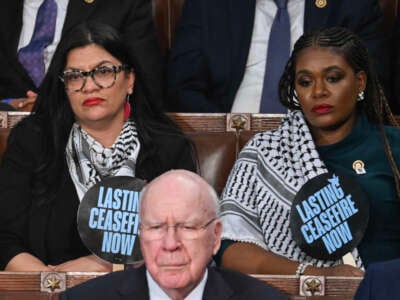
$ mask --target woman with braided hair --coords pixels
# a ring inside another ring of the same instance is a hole
[[[363,275],[362,269],[372,262],[400,257],[400,177],[397,163],[400,159],[400,134],[376,75],[372,69],[367,49],[356,35],[344,28],[330,28],[301,36],[296,43],[279,85],[280,100],[289,110],[278,129],[257,134],[242,150],[232,170],[222,196],[223,245],[218,257],[223,266],[249,273],[335,275],[352,276]],[[342,260],[323,260],[311,257],[302,251],[293,239],[289,226],[290,211],[294,196],[307,181],[328,171],[336,172],[353,177],[357,181],[368,197],[371,213],[365,234],[359,245],[351,252],[357,267],[344,264]]]

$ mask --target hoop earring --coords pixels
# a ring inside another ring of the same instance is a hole
[[[127,93],[126,100],[124,106],[124,120],[128,120],[130,116],[131,112],[130,96],[132,95],[128,94]]]
[[[357,97],[357,101],[359,102],[364,100],[364,91],[362,91],[358,93]]]

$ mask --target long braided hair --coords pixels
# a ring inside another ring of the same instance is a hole
[[[374,72],[367,48],[358,36],[347,29],[340,27],[330,27],[301,36],[295,44],[292,54],[287,63],[279,84],[279,94],[281,103],[286,107],[292,110],[301,110],[295,90],[295,74],[296,62],[299,54],[303,49],[311,47],[325,47],[342,56],[353,70],[355,74],[363,70],[367,78],[364,101],[357,101],[357,108],[361,111],[365,113],[369,121],[378,125],[384,145],[385,152],[390,164],[394,177],[398,199],[400,199],[400,173],[394,158],[384,129],[384,125],[399,126],[392,113],[382,87],[375,72]]]

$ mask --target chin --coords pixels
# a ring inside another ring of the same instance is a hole
[[[166,275],[168,274],[164,274],[159,278],[158,282],[159,280],[160,285],[166,288],[183,288],[189,285],[191,281],[189,277],[185,274],[177,274],[171,275],[173,274]]]
[[[93,112],[92,114],[88,114],[82,119],[85,120],[87,122],[93,123],[94,122],[98,122],[105,121],[110,122],[112,119],[110,115],[103,112]]]
[[[313,127],[325,130],[333,130],[339,127],[343,123],[338,120],[326,116],[316,119],[314,119],[309,122]]]

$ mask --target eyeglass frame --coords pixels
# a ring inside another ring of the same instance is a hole
[[[117,74],[121,72],[121,71],[125,71],[132,70],[132,68],[127,65],[123,64],[118,66],[113,65],[109,66],[100,65],[96,67],[89,71],[85,71],[77,69],[74,69],[64,70],[61,75],[58,76],[60,80],[64,83],[65,90],[69,92],[81,92],[83,89],[87,81],[87,77],[91,77],[94,83],[101,89],[105,89],[110,88],[115,84],[117,76]],[[112,69],[114,76],[113,82],[108,86],[103,86],[101,85],[97,82],[96,81],[94,77],[94,73],[102,67],[106,67]],[[83,82],[81,87],[78,89],[70,91],[67,87],[64,78],[65,74],[69,73],[70,72],[76,72],[80,74],[83,78]]]
[[[204,230],[215,221],[219,218],[217,217],[213,217],[213,218],[206,222],[205,224],[201,225],[194,226],[190,226],[189,227],[187,223],[177,223],[173,225],[167,225],[167,223],[158,224],[150,225],[147,226],[142,223],[139,224],[139,229],[143,229],[143,227],[148,227],[143,230],[148,230],[152,228],[153,227],[159,226],[163,228],[163,235],[158,238],[150,239],[144,239],[147,240],[154,241],[163,239],[168,233],[168,229],[170,228],[174,228],[174,232],[181,238],[179,239],[188,240],[194,240],[198,238],[199,237],[193,238],[183,238],[180,236],[178,228],[181,228],[190,227],[197,232],[199,232],[202,230]],[[139,236],[141,236],[140,233]]]

